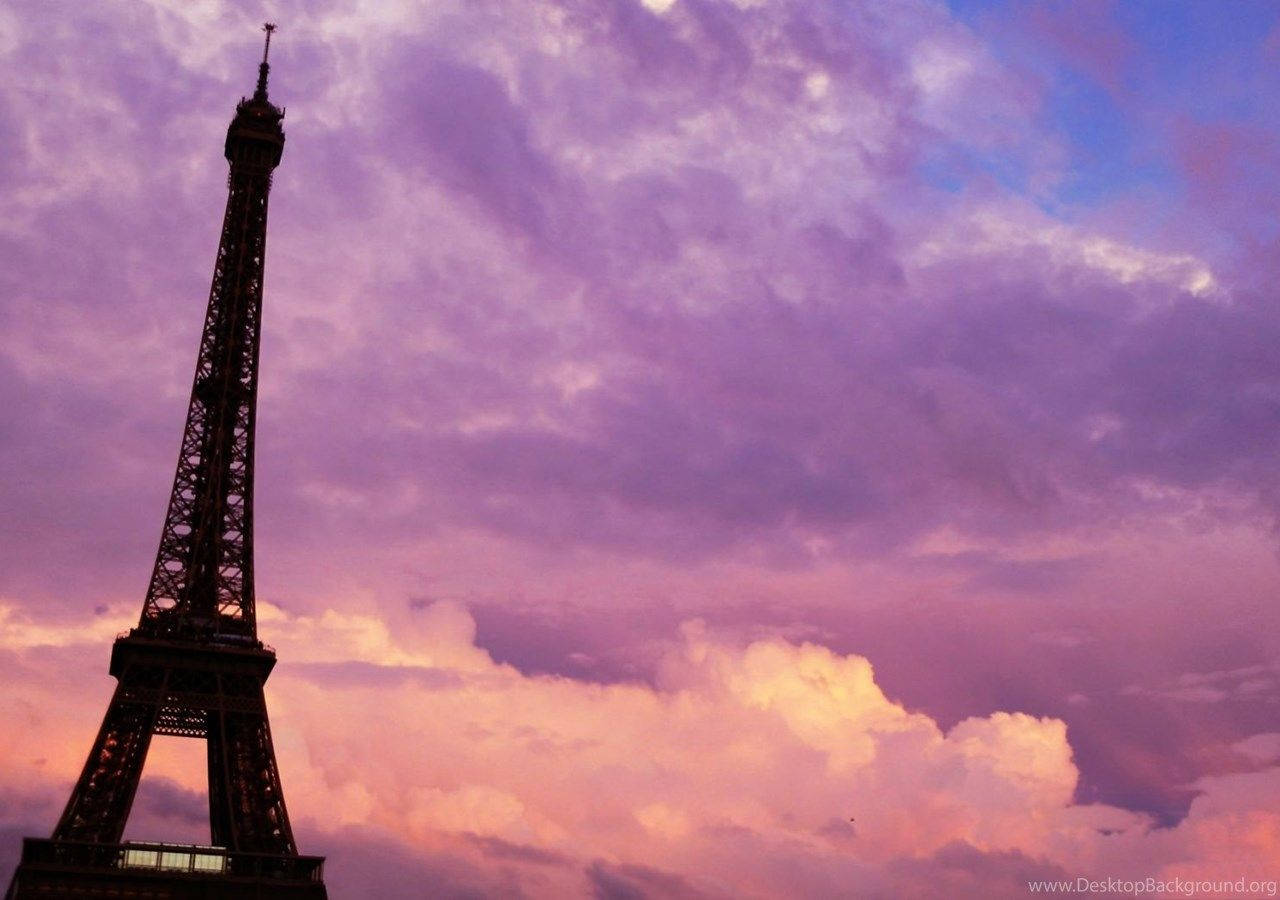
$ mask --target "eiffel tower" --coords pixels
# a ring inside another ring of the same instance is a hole
[[[156,560],[138,625],[113,643],[109,673],[119,681],[82,772],[50,839],[27,838],[5,900],[56,898],[326,898],[320,857],[299,856],[283,798],[262,688],[275,663],[275,652],[257,638],[253,580],[253,510],[254,436],[267,210],[272,174],[283,154],[282,110],[267,100],[268,56],[273,25],[268,23],[255,94],[239,102],[226,136],[225,155],[230,165],[227,203],[179,459]],[[211,846],[121,841],[153,734],[203,738],[207,745]]]

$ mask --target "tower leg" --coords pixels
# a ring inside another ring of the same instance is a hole
[[[137,789],[155,725],[159,704],[137,698],[140,686],[122,680],[117,687],[82,772],[53,834],[54,839],[59,840],[114,844],[120,841]]]
[[[210,820],[213,844],[247,852],[278,854],[297,854],[285,806],[261,686],[256,689],[258,712],[236,712],[224,710],[210,716],[208,734]]]

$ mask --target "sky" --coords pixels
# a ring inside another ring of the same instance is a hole
[[[20,836],[51,831],[110,699],[109,644],[140,615],[178,447],[226,190],[222,142],[237,99],[253,91],[263,20],[276,21],[270,88],[288,137],[271,196],[257,438],[256,558],[259,634],[281,658],[266,691],[285,793],[302,852],[326,855],[331,897],[1022,897],[1029,880],[1280,878],[1280,293],[1280,7],[1273,2],[964,0],[295,0],[291,2],[10,0],[0,12],[0,871],[15,864]],[[208,840],[200,743],[157,738],[126,835],[139,839]]]

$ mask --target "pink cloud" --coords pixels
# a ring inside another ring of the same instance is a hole
[[[890,890],[900,877],[913,884],[932,865],[982,878],[993,866],[1014,865],[1014,871],[1214,878],[1237,872],[1259,878],[1280,847],[1272,794],[1280,790],[1280,769],[1203,779],[1187,819],[1173,829],[1153,829],[1150,819],[1124,810],[1072,801],[1078,776],[1064,722],[1009,711],[970,717],[948,729],[885,698],[866,659],[776,638],[730,644],[693,622],[661,664],[658,686],[589,684],[555,676],[529,676],[494,662],[473,643],[474,624],[463,608],[436,603],[415,634],[392,634],[375,619],[331,611],[317,617],[266,616],[287,665],[271,681],[271,699],[277,742],[295,816],[317,844],[342,845],[347,834],[394,835],[424,861],[445,856],[476,874],[498,857],[506,858],[522,891],[536,897],[583,891],[588,881],[635,881],[662,895],[818,895],[841,879],[852,892]],[[23,779],[27,796],[54,795],[79,767],[72,754],[32,761],[12,742],[1,748],[5,770]],[[185,809],[198,772],[162,756],[149,762],[148,777],[163,777],[141,816],[155,824]],[[43,716],[28,719],[36,746],[73,746],[83,723]],[[46,666],[38,644],[7,651],[35,666]],[[23,680],[23,693],[30,698],[58,688]]]

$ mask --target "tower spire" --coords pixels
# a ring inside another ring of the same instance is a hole
[[[259,67],[258,79],[254,96],[254,100],[266,101],[267,97],[267,82],[269,70],[268,58],[271,38],[272,34],[277,27],[274,23],[266,22],[263,26],[263,30],[266,34],[263,57]]]

